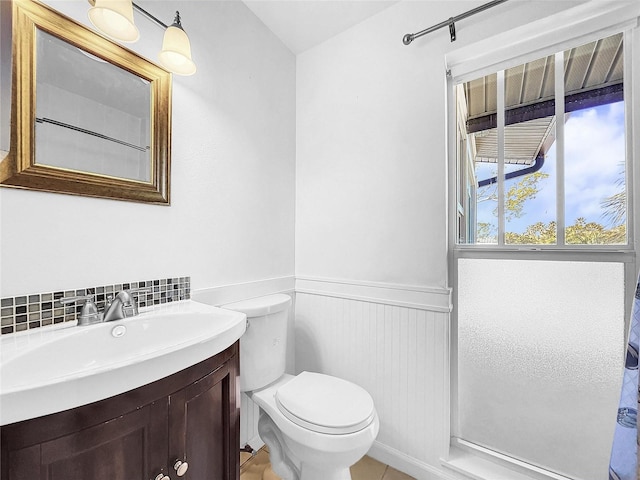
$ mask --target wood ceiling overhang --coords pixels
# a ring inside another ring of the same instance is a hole
[[[554,90],[555,68],[555,57],[552,55],[505,70],[505,163],[531,165],[539,155],[544,155],[553,142],[555,134],[555,94]],[[565,75],[565,113],[623,100],[623,50],[622,33],[565,51],[564,65]],[[497,162],[497,93],[497,75],[493,74],[464,83],[468,117],[466,123],[468,133],[475,137],[476,151],[476,161],[487,162]]]

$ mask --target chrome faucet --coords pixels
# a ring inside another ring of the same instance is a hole
[[[65,297],[58,300],[62,305],[84,301],[84,304],[78,317],[78,326],[84,326],[104,322],[113,321],[138,315],[138,304],[135,295],[139,293],[147,293],[151,292],[151,288],[140,288],[120,291],[113,300],[108,296],[104,312],[99,312],[95,302],[95,295],[91,294],[82,296]]]
[[[103,321],[107,322],[138,315],[138,306],[137,301],[134,295],[136,293],[141,293],[142,290],[146,291],[150,291],[150,289],[137,289],[135,290],[123,290],[117,294],[115,298],[105,306],[105,310],[103,314]]]

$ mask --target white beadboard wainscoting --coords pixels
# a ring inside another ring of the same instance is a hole
[[[426,288],[389,284],[296,277],[295,334],[296,371],[310,370],[337,376],[361,385],[372,395],[380,420],[380,433],[369,455],[419,479],[427,480],[444,478],[439,459],[447,452],[449,441],[449,328],[451,296],[449,288]]]
[[[259,408],[244,392],[241,396],[240,435],[240,447],[242,448],[248,444],[256,451],[261,448],[264,444],[258,432]]]
[[[449,351],[451,291],[445,288],[307,277],[284,277],[193,291],[192,299],[219,306],[243,299],[276,293],[287,293],[294,298],[290,313],[287,367],[288,373],[298,373],[305,370],[325,373],[349,380],[363,387],[372,395],[380,420],[380,431],[369,455],[420,480],[438,480],[449,477],[440,469],[440,458],[447,453],[449,442]],[[264,445],[257,432],[259,409],[246,395],[242,393],[240,443],[257,449]]]

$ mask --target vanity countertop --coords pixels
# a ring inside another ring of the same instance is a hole
[[[184,300],[151,307],[141,308],[138,316],[116,321],[81,327],[72,322],[56,327],[41,328],[21,333],[5,335],[0,339],[0,426],[61,411],[110,397],[158,380],[204,360],[226,349],[241,337],[247,327],[245,314],[217,308],[190,300]]]

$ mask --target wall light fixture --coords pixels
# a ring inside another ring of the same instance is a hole
[[[173,24],[166,29],[163,39],[162,50],[159,55],[160,63],[171,72],[181,75],[191,75],[195,73],[196,67],[192,60],[191,53],[190,41],[181,24],[180,15],[177,10]]]
[[[139,39],[139,32],[134,23],[132,2],[129,0],[94,0],[88,14],[91,23],[99,30],[109,37],[128,43],[135,42]]]
[[[133,14],[134,9],[158,25],[165,29],[162,48],[159,54],[159,60],[162,66],[172,73],[185,76],[192,75],[196,72],[196,66],[192,59],[190,41],[182,26],[179,12],[177,11],[172,25],[168,26],[135,3],[130,0],[88,0],[91,6],[88,15],[91,22],[98,30],[109,37],[124,42],[131,43],[139,40],[139,32],[134,23]]]

